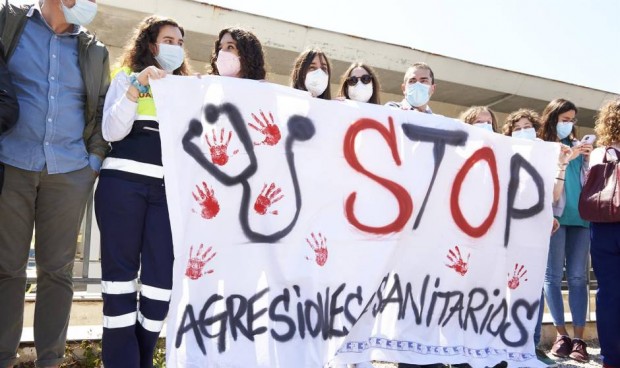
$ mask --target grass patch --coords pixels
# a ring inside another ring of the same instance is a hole
[[[70,368],[98,368],[102,366],[101,353],[101,341],[84,341],[80,342],[68,342],[65,351],[65,360],[61,367]],[[153,364],[155,368],[165,368],[165,339],[159,339],[154,354]],[[28,361],[17,364],[16,367],[23,368],[35,368],[34,361]],[[34,350],[33,345],[24,345],[20,346],[20,355],[24,355],[25,350],[31,351]]]

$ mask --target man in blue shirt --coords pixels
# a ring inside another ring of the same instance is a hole
[[[34,333],[38,367],[57,367],[62,363],[73,293],[72,276],[78,233],[86,202],[108,146],[101,136],[101,121],[104,99],[109,83],[108,53],[105,47],[82,27],[94,18],[97,8],[95,0],[41,0],[38,4],[25,6],[3,4],[0,16],[2,40],[21,113],[15,126],[0,136],[0,162],[5,166],[5,181],[0,200],[0,294],[3,300],[0,304],[0,368],[14,365],[22,329],[27,261],[34,228],[37,275],[37,291],[35,308]]]

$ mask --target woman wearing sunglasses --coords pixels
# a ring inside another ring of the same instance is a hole
[[[372,68],[360,62],[352,64],[343,75],[341,79],[338,95],[339,98],[344,98],[360,102],[365,102],[375,104],[380,104],[379,91],[380,93],[380,85],[376,74]]]

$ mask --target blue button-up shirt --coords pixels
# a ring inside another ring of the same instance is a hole
[[[75,26],[69,33],[55,34],[42,16],[38,4],[30,9],[24,30],[8,65],[13,81],[20,108],[20,115],[16,126],[0,138],[0,162],[31,171],[42,171],[46,168],[49,174],[65,173],[84,168],[89,162],[89,156],[83,138],[85,119],[86,92],[78,61],[78,42],[79,26]],[[96,159],[90,166],[98,170]]]

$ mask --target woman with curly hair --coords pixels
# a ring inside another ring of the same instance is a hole
[[[524,139],[535,140],[537,136],[537,132],[541,125],[540,115],[536,112],[530,109],[522,108],[509,114],[506,119],[501,132],[505,135]]]
[[[347,71],[341,76],[340,87],[338,94],[338,98],[348,99],[360,102],[365,102],[375,104],[381,104],[379,96],[380,86],[377,75],[371,67],[361,62],[357,62],[351,64]]]
[[[499,132],[497,120],[494,112],[489,108],[485,106],[472,106],[467,110],[460,114],[459,120],[471,125],[490,131],[495,132]]]
[[[559,198],[553,205],[554,216],[558,218],[561,227],[551,236],[549,253],[544,284],[545,297],[558,335],[550,351],[554,356],[565,358],[569,357],[580,362],[587,362],[589,358],[586,344],[583,340],[587,310],[587,267],[589,248],[589,223],[580,217],[578,210],[578,202],[588,165],[589,154],[592,149],[592,144],[584,144],[577,140],[575,130],[577,107],[570,101],[563,99],[556,99],[548,104],[542,114],[542,125],[538,136],[545,141],[558,142],[570,147],[573,153],[569,162],[559,164],[557,177],[564,182],[564,188]],[[563,297],[561,291],[561,283],[566,268],[569,306],[571,311],[574,337],[571,339],[565,326]]]
[[[139,24],[119,60],[119,68],[113,74],[113,79],[105,100],[102,124],[102,133],[105,140],[111,142],[111,152],[103,163],[95,196],[95,212],[101,235],[101,252],[103,315],[102,359],[105,367],[152,367],[154,349],[168,311],[172,285],[173,247],[164,182],[158,121],[149,81],[162,78],[169,74],[186,75],[190,73],[183,48],[184,30],[172,19],[149,16]]]
[[[539,114],[531,109],[522,108],[509,114],[504,123],[502,131],[504,135],[527,140],[538,140],[537,133],[541,125],[541,119]],[[553,196],[554,201],[558,200],[564,189],[564,179],[563,177],[565,170],[561,169],[572,159],[573,151],[566,146],[562,145],[558,163],[559,168],[556,174],[556,179],[554,183]],[[541,339],[542,319],[544,311],[544,291],[540,300],[538,317],[533,336],[537,359],[548,366],[556,364],[553,360],[549,358],[543,349],[538,347]],[[559,228],[559,223],[557,219],[553,218],[552,234]]]
[[[239,28],[227,28],[220,31],[218,38],[215,43],[210,63],[211,67],[211,74],[216,75],[257,80],[264,80],[266,76],[264,53],[260,42],[252,32]]]
[[[620,288],[617,284],[620,280],[620,223],[599,223],[593,222],[590,229],[591,243],[591,258],[598,285],[596,300],[597,331],[603,358],[603,367],[607,368],[620,367]],[[591,153],[590,167],[603,162],[603,158],[607,154],[609,159],[620,159],[620,99],[615,99],[604,104],[597,116],[595,124],[595,131],[598,136],[598,147]]]
[[[319,48],[311,48],[300,54],[295,61],[291,77],[291,86],[295,89],[307,91],[314,97],[331,100],[330,84],[331,68],[328,58]]]

